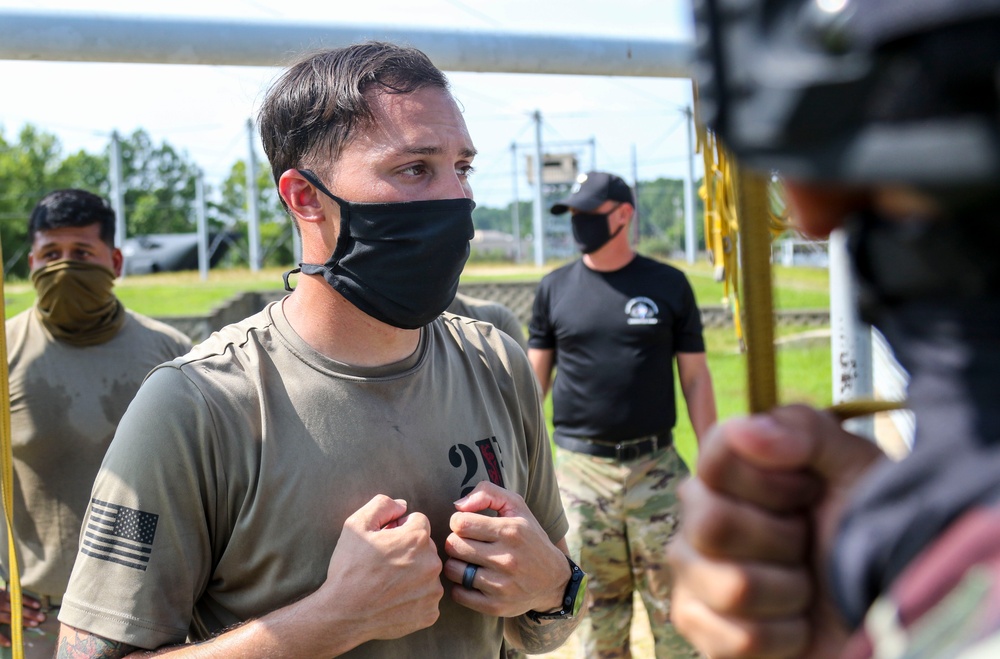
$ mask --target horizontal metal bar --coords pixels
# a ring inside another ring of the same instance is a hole
[[[689,77],[690,42],[662,39],[435,28],[374,24],[326,23],[181,17],[80,12],[75,13],[0,9],[0,59],[222,65],[279,66],[288,64],[304,51],[377,39],[412,45],[426,52],[441,70],[456,71],[665,77]]]

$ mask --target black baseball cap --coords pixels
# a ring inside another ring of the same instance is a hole
[[[587,212],[593,211],[606,201],[611,200],[628,203],[634,206],[634,198],[631,189],[624,180],[613,174],[602,172],[589,172],[579,176],[571,191],[569,196],[553,205],[550,210],[553,215],[558,215],[566,213],[570,207]]]

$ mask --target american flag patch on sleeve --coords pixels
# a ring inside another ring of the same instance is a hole
[[[152,551],[152,545],[158,520],[158,515],[102,501],[92,498],[80,551],[87,556],[119,564],[131,568],[145,571]]]

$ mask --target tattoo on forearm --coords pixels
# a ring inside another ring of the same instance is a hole
[[[88,634],[75,633],[70,638],[65,635],[60,639],[57,650],[56,659],[119,659],[126,656],[136,650],[136,647],[123,643]]]
[[[553,651],[561,646],[568,638],[581,620],[582,616],[563,620],[547,621],[541,624],[532,621],[523,615],[513,619],[508,619],[508,624],[512,623],[520,642],[522,649],[529,654],[539,654]]]

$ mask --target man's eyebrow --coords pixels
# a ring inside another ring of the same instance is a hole
[[[60,247],[61,243],[56,240],[48,240],[40,245],[38,249],[45,249],[53,247]],[[69,243],[69,247],[91,247],[92,243],[88,241],[76,241],[76,240]]]
[[[442,153],[442,148],[435,146],[427,146],[425,147],[413,147],[402,149],[401,153],[416,155],[438,155]],[[464,148],[460,150],[460,155],[465,158],[472,159],[479,153],[475,148]]]

